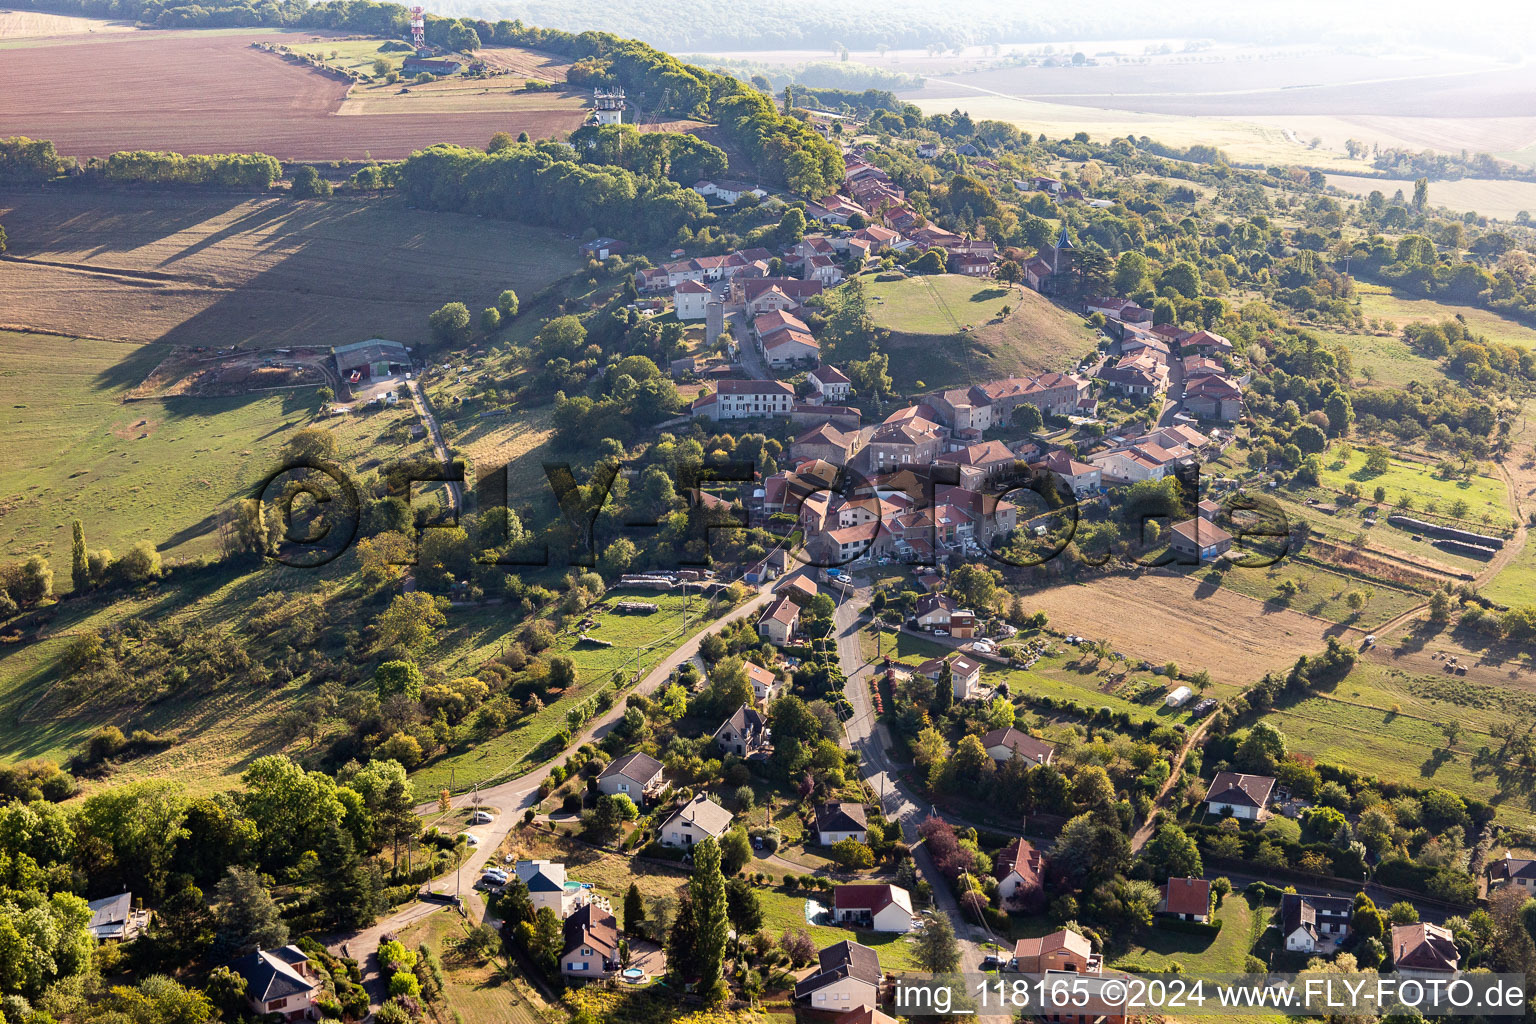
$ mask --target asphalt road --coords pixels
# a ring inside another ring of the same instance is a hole
[[[876,667],[865,660],[861,651],[859,617],[871,598],[868,589],[860,589],[852,596],[839,602],[834,620],[840,664],[847,679],[845,693],[855,712],[845,724],[848,745],[859,754],[863,776],[877,796],[887,819],[899,823],[905,842],[912,846],[917,869],[932,888],[935,911],[948,917],[954,926],[962,950],[961,972],[979,973],[982,958],[992,950],[985,948],[993,936],[983,927],[965,918],[947,880],[939,873],[918,835],[918,825],[932,813],[932,807],[922,802],[907,789],[885,751],[888,738],[883,728],[878,725],[867,682]]]

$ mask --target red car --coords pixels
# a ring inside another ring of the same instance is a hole
[[[349,383],[356,384],[360,382],[361,378],[361,374],[360,370],[354,370],[349,377]]]

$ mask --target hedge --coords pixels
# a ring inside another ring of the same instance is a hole
[[[1208,922],[1200,922],[1162,916],[1154,918],[1154,927],[1170,931],[1206,936],[1213,938],[1220,934],[1223,922],[1219,919]]]

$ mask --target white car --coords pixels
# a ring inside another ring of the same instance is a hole
[[[482,810],[476,812],[471,819],[471,824],[477,825],[490,823],[494,820],[492,814],[486,811]]]
[[[465,833],[464,837],[468,845],[472,847],[477,847],[481,841],[479,837],[472,834]]]

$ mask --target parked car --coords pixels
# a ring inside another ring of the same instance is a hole
[[[1002,969],[1004,962],[1001,958],[995,955],[988,955],[981,960],[980,967],[981,971],[996,971]]]
[[[480,810],[475,813],[470,820],[472,824],[478,825],[491,823],[494,819],[491,813],[484,810]]]

